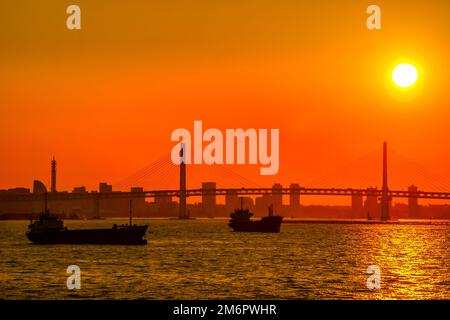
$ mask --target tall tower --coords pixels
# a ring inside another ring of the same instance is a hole
[[[186,195],[186,160],[185,147],[185,143],[181,143],[180,158],[181,156],[180,169],[180,184],[179,205],[179,218],[182,219],[188,219],[189,217],[187,212]]]
[[[383,147],[383,184],[382,188],[381,209],[381,219],[382,221],[386,221],[390,220],[389,209],[389,201],[390,203],[388,188],[388,182],[387,161],[387,142],[384,142]]]
[[[51,191],[52,193],[56,192],[56,161],[54,156],[51,162]]]

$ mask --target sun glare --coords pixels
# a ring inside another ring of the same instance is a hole
[[[416,67],[410,64],[403,63],[396,66],[393,71],[392,76],[393,81],[396,85],[400,87],[405,88],[412,86],[417,81],[418,77],[418,72]]]

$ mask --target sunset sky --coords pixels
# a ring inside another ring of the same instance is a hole
[[[67,190],[82,185],[95,190],[100,181],[115,183],[171,151],[173,144],[170,140],[171,132],[178,127],[192,130],[193,120],[202,120],[205,128],[280,128],[280,170],[277,176],[260,177],[258,166],[234,168],[250,180],[266,186],[276,182],[284,183],[312,181],[326,172],[336,170],[379,148],[386,139],[391,148],[445,180],[450,182],[450,113],[449,66],[450,44],[450,2],[446,0],[410,1],[349,1],[210,1],[30,1],[0,1],[0,189],[22,186],[31,188],[34,178],[50,183],[50,161],[53,155],[58,159],[58,189]],[[419,80],[411,89],[401,90],[392,83],[390,75],[393,68],[400,62],[412,62],[419,70]],[[344,172],[350,187],[358,183],[365,172],[371,183],[381,185],[381,173],[369,167]],[[396,175],[410,178],[416,184],[428,187],[426,179],[400,165],[391,175],[392,186],[407,187],[408,178],[395,180]],[[366,7],[376,3],[382,8],[382,30],[369,31],[366,27]],[[82,29],[70,31],[66,28],[66,7],[77,3],[81,8]]]

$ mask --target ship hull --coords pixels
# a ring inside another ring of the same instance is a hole
[[[110,245],[143,245],[147,244],[147,240],[143,239],[148,226],[142,226],[125,227],[106,229],[90,229],[68,230],[50,230],[42,232],[27,232],[28,239],[34,243],[39,244],[87,244]]]
[[[266,217],[259,221],[252,221],[246,220],[248,221],[231,220],[228,225],[232,228],[234,232],[249,232],[272,233],[279,233],[281,227],[282,217],[275,216],[273,217]]]

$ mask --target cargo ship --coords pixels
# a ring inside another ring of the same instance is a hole
[[[111,228],[81,229],[77,229],[69,230],[64,224],[62,220],[45,208],[44,212],[40,214],[38,220],[31,220],[26,233],[27,238],[34,243],[39,244],[88,244],[111,245],[144,245],[148,243],[144,237],[148,228],[148,224],[140,225],[132,225],[131,208],[130,211],[130,221],[129,225],[118,225],[114,224]]]
[[[228,225],[232,228],[234,232],[252,232],[275,233],[279,233],[283,217],[274,215],[273,212],[273,206],[269,206],[269,212],[268,216],[264,217],[260,220],[255,221],[250,218],[254,215],[247,209],[243,209],[242,202],[241,198],[241,208],[234,211],[230,216],[230,220]]]

